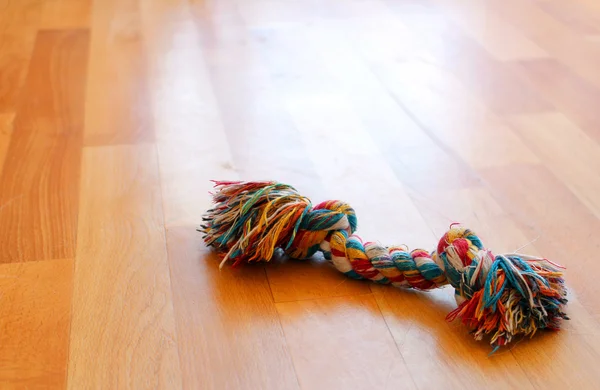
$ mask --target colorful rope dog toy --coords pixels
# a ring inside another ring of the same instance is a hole
[[[449,284],[454,287],[458,307],[446,316],[449,321],[459,318],[471,329],[477,341],[490,334],[493,351],[509,343],[519,334],[532,337],[538,329],[559,329],[561,320],[568,319],[562,308],[568,302],[561,267],[545,259],[519,254],[494,255],[484,247],[478,236],[471,230],[460,227],[452,227],[443,235],[434,251],[415,249],[411,251],[404,247],[385,247],[373,242],[364,242],[354,234],[357,227],[357,219],[353,209],[347,204],[340,201],[326,201],[313,207],[309,199],[302,196],[291,186],[275,182],[233,182],[217,181],[214,187],[219,190],[213,194],[215,205],[203,218],[204,223],[199,229],[206,244],[215,248],[224,255],[220,268],[229,260],[236,266],[245,262],[269,261],[277,250],[283,250],[290,258],[307,259],[319,251],[341,272],[354,279],[368,279],[381,284],[391,284],[397,287],[429,290]]]

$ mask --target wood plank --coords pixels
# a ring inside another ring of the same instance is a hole
[[[582,35],[595,35],[600,34],[600,15],[595,15],[588,10],[585,6],[576,2],[572,2],[568,5],[563,2],[555,0],[538,2],[538,7],[551,16],[565,25],[570,29],[575,32]]]
[[[382,10],[380,15],[363,18],[359,13],[343,24],[346,31],[346,36],[368,62],[377,64],[402,61],[421,61],[451,74],[464,85],[474,97],[479,98],[492,111],[498,114],[537,112],[547,110],[550,106],[528,85],[524,85],[510,70],[506,65],[489,53],[483,45],[466,32],[461,31],[459,21],[451,15],[460,14],[461,7],[477,12],[477,6],[464,7],[435,0],[421,3],[422,10],[415,12],[401,10],[393,12]],[[485,24],[485,16],[479,15],[476,19]],[[340,30],[336,25],[334,30]],[[304,28],[309,31],[314,28]]]
[[[442,0],[431,0],[431,2],[439,7],[443,13],[449,17],[453,22],[487,51],[498,61],[506,61],[530,59],[547,58],[549,54],[529,39],[509,21],[501,19],[496,13],[488,11],[482,4],[467,0],[456,1]]]
[[[307,7],[305,1],[299,0],[292,0],[283,2],[275,0],[258,0],[251,2],[238,1],[236,0],[232,2],[249,27],[254,28],[258,28],[270,26],[287,26],[299,23],[313,22],[331,15],[329,12],[330,3],[324,2],[311,1],[312,7]]]
[[[297,32],[309,40],[304,44],[317,49],[317,56],[322,60],[326,71],[326,76],[337,83],[356,118],[369,133],[373,142],[395,174],[402,182],[406,192],[412,195],[416,192],[426,193],[433,191],[479,186],[477,179],[456,157],[451,155],[424,131],[404,108],[390,95],[386,85],[371,71],[362,57],[356,52],[353,42],[337,30],[325,26]],[[395,25],[393,20],[379,23],[386,26]],[[361,33],[354,37],[358,40],[363,39],[366,34]],[[376,19],[380,21],[384,16],[379,14]],[[390,47],[397,47],[390,43]],[[368,42],[374,44],[375,40]]]
[[[249,266],[234,270],[230,268],[218,269],[219,259],[201,243],[200,234],[195,231],[195,226],[172,227],[167,232],[169,253],[172,275],[173,294],[179,340],[179,347],[185,388],[224,389],[298,389],[298,384],[292,361],[262,266]]]
[[[544,115],[529,115],[510,118],[510,122],[519,131],[519,135],[525,140],[529,146],[540,158],[546,167],[574,193],[577,198],[600,220],[600,170],[600,145],[588,136],[564,116],[560,114],[546,114]],[[577,158],[573,158],[573,151],[576,151]]]
[[[45,0],[44,7],[40,28],[45,29],[61,29],[84,28],[89,28],[92,8],[93,0]]]
[[[521,162],[535,163],[539,161],[510,128],[505,124],[480,101],[473,96],[460,81],[448,72],[428,63],[428,61],[417,60],[391,64],[371,64],[372,69],[388,86],[400,105],[412,114],[421,127],[445,150],[464,160],[469,166],[475,169]]]
[[[275,302],[286,302],[329,297],[353,296],[371,293],[370,282],[359,280],[354,280],[340,274],[333,265],[326,261],[320,256],[315,256],[311,260],[298,261],[283,259],[275,259],[268,267],[266,271],[269,279],[269,283]]]
[[[87,83],[85,145],[102,145],[135,144],[153,142],[155,138],[151,117],[150,94],[148,82],[147,57],[145,52],[141,30],[141,18],[138,0],[107,0],[94,4],[91,22],[92,36],[90,47],[90,64]]]
[[[546,13],[534,3],[512,0],[492,0],[485,3],[486,9],[499,15],[504,19],[509,21],[518,28],[529,38],[547,51],[550,56],[566,65],[582,77],[596,86],[600,88],[600,75],[597,71],[600,67],[600,47],[592,42],[586,39],[580,34],[572,31],[562,23]]]
[[[369,68],[392,95],[403,110],[409,114],[433,141],[428,144],[431,155],[432,144],[455,156],[459,155],[472,167],[502,165],[511,161],[537,161],[518,138],[495,114],[488,106],[494,101],[492,89],[471,89],[479,80],[470,76],[469,60],[461,63],[461,45],[454,55],[446,53],[448,49],[444,44],[446,28],[437,26],[439,17],[430,15],[428,7],[425,15],[398,17],[390,21],[386,21],[391,16],[368,19],[365,25],[358,16],[344,31]],[[524,83],[510,75],[512,88],[507,88],[502,101],[507,102],[520,100],[514,90]],[[503,108],[498,102],[495,109],[500,112],[512,112],[511,105],[518,112],[519,104],[509,103]],[[490,68],[490,81],[498,71],[505,75],[511,72],[507,68]],[[424,48],[419,42],[427,42],[420,35],[430,36],[429,46]],[[534,102],[533,111],[547,107],[545,103],[539,104]],[[523,94],[539,99],[538,95],[532,92]],[[487,94],[490,100],[480,99]],[[420,157],[414,151],[414,159]],[[456,34],[449,30],[450,37]],[[332,82],[327,79],[322,85]],[[353,94],[362,93],[353,90]],[[497,147],[489,148],[493,144]]]
[[[14,113],[7,113],[1,114],[0,112],[0,175],[1,175],[6,154],[10,140],[10,137],[13,131]]]
[[[85,73],[87,64],[88,32],[83,30],[41,31],[37,39],[24,90],[25,96],[18,108],[14,122],[14,127],[0,179],[0,204],[7,205],[0,212],[0,242],[3,250],[0,256],[0,262],[19,262],[36,260],[74,257],[76,239],[80,158],[83,127],[83,103],[85,87]]]
[[[415,383],[406,368],[406,359],[401,356],[383,319],[373,296],[369,294],[361,296],[316,299],[296,302],[278,303],[277,307],[293,358],[301,389],[360,389],[371,388],[394,389],[416,389]]]
[[[442,237],[452,223],[458,223],[473,230],[480,236],[486,247],[494,253],[505,253],[514,252],[519,248],[528,244],[530,240],[516,227],[510,214],[502,208],[492,194],[492,188],[482,186],[474,188],[466,188],[427,193],[414,196],[415,203],[424,217],[432,227],[438,239]],[[535,247],[527,246],[527,253],[534,255],[540,255],[529,251],[535,251]],[[437,240],[427,249],[434,250],[437,245]]]
[[[600,4],[594,0],[575,0],[573,4],[579,7],[583,8],[583,12],[588,14],[595,19],[596,19],[600,18]]]
[[[74,285],[68,384],[69,389],[82,389],[102,385],[111,388],[135,389],[142,388],[181,388],[181,374],[177,344],[177,340],[162,213],[157,161],[154,146],[110,146],[85,149],[83,156],[78,241]]]
[[[207,27],[211,22],[196,3],[191,9],[186,2],[175,7],[171,1],[143,3],[143,26],[148,48],[152,85],[152,99],[157,137],[167,227],[197,223],[207,204],[196,195],[212,189],[211,179],[234,179],[244,175],[248,180],[272,177],[298,185],[311,180],[303,171],[293,168],[294,158],[289,154],[290,147],[272,148],[273,144],[282,144],[286,137],[292,135],[293,128],[281,121],[273,95],[261,91],[269,80],[259,79],[255,85],[250,84],[256,76],[256,65],[242,63],[246,54],[243,45],[226,43],[236,40],[231,38],[241,28],[237,23],[231,26],[232,31],[221,36],[225,29],[216,25],[213,37]],[[259,99],[267,107],[262,111],[255,110],[253,99]],[[200,169],[209,161],[217,161],[212,171]],[[208,57],[216,61],[225,58],[225,63],[206,63]],[[179,38],[174,43],[170,35],[175,29]],[[265,143],[262,137],[276,137],[271,143]],[[257,148],[266,149],[261,153],[246,153]],[[203,123],[199,127],[190,126],[189,123]],[[299,150],[294,152],[299,159],[303,156]],[[276,120],[268,120],[271,114],[277,116]],[[315,186],[303,185],[310,190]],[[248,103],[248,110],[242,107]]]
[[[533,85],[551,103],[574,122],[591,137],[600,143],[600,115],[597,103],[600,99],[600,88],[592,84],[575,73],[569,67],[554,59],[522,61],[511,64],[514,72],[520,75],[524,81]]]
[[[375,296],[388,325],[391,329],[401,354],[407,363],[408,369],[418,388],[447,388],[451,389],[478,388],[502,389],[507,387],[532,388],[527,376],[526,370],[520,367],[514,356],[503,351],[495,354],[493,358],[487,357],[491,350],[489,344],[475,341],[459,323],[449,325],[445,320],[445,316],[456,307],[453,296],[453,290],[449,288],[424,294],[401,290],[391,287],[377,286]]]
[[[582,304],[578,300],[576,294],[571,289],[568,311],[571,320],[563,326],[560,332],[542,332],[532,339],[525,340],[510,350],[525,370],[531,383],[537,388],[563,388],[567,387],[580,388],[586,388],[600,380],[600,374],[595,363],[600,357],[600,343],[598,339],[598,322],[593,319]]]
[[[594,44],[598,46],[600,46],[600,35],[592,35],[590,36],[586,36],[585,39]]]
[[[22,90],[35,41],[37,28],[41,15],[43,3],[37,0],[24,0],[22,1],[10,1],[0,2],[0,113],[16,111],[19,99],[23,92]]]
[[[208,2],[204,0],[187,0],[186,2],[195,20],[207,26],[212,26],[214,32],[223,31],[232,23],[237,23],[239,20],[240,12],[236,0],[228,0],[216,2]],[[208,34],[206,38],[214,36],[212,34]]]
[[[175,7],[171,1],[143,3],[143,26],[148,48],[155,122],[165,200],[166,222],[168,226],[197,223],[205,205],[198,201],[197,194],[211,189],[210,179],[231,178],[262,179],[271,177],[313,190],[316,177],[296,168],[304,163],[302,150],[295,148],[285,140],[294,134],[293,126],[286,122],[264,76],[256,62],[246,63],[245,59],[252,55],[237,39],[242,32],[239,18],[216,25],[212,24],[218,15],[205,15],[202,4],[194,4],[192,9],[186,2]],[[208,161],[217,161],[213,171],[201,169]],[[177,30],[178,40],[172,41],[170,33]],[[227,3],[221,3],[218,8],[227,7]],[[200,122],[202,126],[189,126]],[[273,139],[264,143],[264,138]]]
[[[0,387],[7,389],[42,388],[47,389],[63,389],[66,381],[72,289],[73,263],[72,259],[58,260],[0,265],[0,291],[2,291],[2,304],[0,308]]]
[[[207,67],[224,129],[237,171],[243,179],[266,178],[271,177],[284,182],[293,183],[299,188],[305,188],[310,192],[306,195],[317,197],[324,196],[323,186],[313,164],[307,156],[306,147],[302,142],[302,138],[288,114],[276,88],[269,70],[261,59],[260,49],[251,43],[246,43],[243,36],[248,33],[243,26],[233,25],[228,28],[227,32],[203,43]]]
[[[148,53],[148,65],[150,77],[150,98],[153,108],[153,123],[156,133],[165,220],[166,227],[199,224],[206,207],[206,200],[198,194],[207,194],[212,188],[211,180],[237,180],[239,176],[230,151],[229,144],[223,125],[202,50],[200,34],[188,4],[184,2],[176,7],[171,0],[142,3],[142,27]],[[172,31],[177,31],[177,40],[172,39]],[[205,169],[208,163],[212,169]]]
[[[458,31],[452,26],[433,35],[430,52],[433,58],[432,62],[449,71],[463,84],[474,97],[479,98],[487,107],[491,111],[499,115],[541,112],[553,108],[545,100],[531,85],[522,83],[520,79],[511,72],[509,67],[503,63],[493,58],[478,44]],[[453,47],[456,54],[448,54],[448,47]]]

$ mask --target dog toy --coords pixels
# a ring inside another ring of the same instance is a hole
[[[292,259],[308,259],[320,250],[338,271],[353,279],[367,279],[380,284],[390,284],[396,287],[429,290],[450,284],[454,289],[458,307],[447,315],[446,320],[452,321],[458,318],[470,329],[476,340],[482,340],[485,335],[489,335],[492,352],[509,343],[518,335],[533,337],[537,330],[546,329],[558,330],[562,319],[569,320],[562,307],[567,304],[562,268],[546,259],[520,254],[492,254],[472,230],[454,225],[442,236],[435,250],[409,249],[403,246],[383,246],[374,242],[364,242],[356,235],[357,217],[350,205],[338,200],[325,201],[313,207],[309,199],[299,194],[292,186],[272,181],[259,182],[215,181],[216,192],[211,194],[215,205],[203,217],[203,223],[197,230],[202,232],[206,245],[214,248],[223,256],[220,268],[229,261],[235,265],[271,260],[276,251],[282,251]]]

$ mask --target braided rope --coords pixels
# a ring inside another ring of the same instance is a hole
[[[384,247],[374,242],[364,242],[356,235],[357,219],[354,210],[346,203],[339,201],[325,201],[313,207],[309,199],[301,195],[291,186],[275,182],[216,182],[217,193],[213,194],[215,207],[207,211],[203,224],[198,230],[204,233],[204,242],[224,254],[220,267],[230,260],[236,266],[245,262],[269,261],[277,250],[283,250],[290,258],[307,259],[320,251],[338,271],[353,279],[367,279],[380,284],[390,284],[396,287],[429,290],[450,284],[454,289],[458,307],[446,316],[449,321],[460,317],[463,323],[472,329],[475,339],[480,340],[487,334],[491,335],[490,344],[496,349],[509,343],[518,334],[533,336],[538,329],[559,329],[561,319],[568,319],[562,308],[567,302],[561,267],[545,259],[519,254],[495,255],[484,247],[478,236],[469,229],[453,226],[442,236],[435,250],[415,249],[411,251],[405,246]]]

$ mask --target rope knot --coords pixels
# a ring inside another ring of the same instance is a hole
[[[336,231],[344,231],[349,235],[353,234],[357,226],[357,219],[354,210],[346,203],[339,201],[327,201],[319,204],[310,210],[303,216],[294,240],[286,252],[290,257],[300,259],[305,259],[310,257],[320,250],[320,244],[326,240],[327,236]]]
[[[451,227],[449,231],[444,234],[438,243],[436,256],[439,256],[444,266],[447,277],[450,283],[455,289],[458,301],[471,298],[474,292],[482,288],[484,284],[491,265],[494,260],[494,256],[484,248],[480,239],[473,231],[462,227]]]
[[[568,318],[562,310],[562,306],[567,303],[566,292],[561,272],[551,263],[545,259],[515,254],[494,256],[491,251],[485,249],[479,237],[471,230],[460,227],[452,227],[439,241],[436,255],[442,260],[448,280],[455,289],[455,297],[459,306],[446,317],[451,320],[461,316],[463,323],[472,328],[476,339],[480,340],[484,334],[492,334],[492,343],[497,348],[510,342],[515,335],[520,334],[533,336],[537,330],[546,328],[557,329],[559,320]]]

